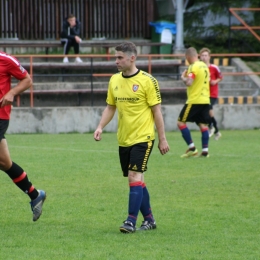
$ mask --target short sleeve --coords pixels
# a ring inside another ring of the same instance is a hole
[[[108,87],[107,96],[106,103],[109,105],[115,105],[114,95],[113,94],[111,81],[110,79]]]
[[[27,72],[19,62],[13,57],[12,56],[8,56],[7,60],[8,68],[8,73],[18,80],[21,80],[26,77],[27,73]]]
[[[153,106],[157,104],[161,103],[161,97],[159,84],[157,80],[154,78],[152,77],[147,80],[146,92],[147,102],[149,106]]]

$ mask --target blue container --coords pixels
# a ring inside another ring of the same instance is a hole
[[[164,42],[162,41],[163,39],[162,34],[165,29],[170,30],[171,34],[174,35],[176,34],[176,24],[164,21],[160,21],[156,22],[150,22],[149,25],[152,26],[152,42]],[[159,47],[155,46],[152,47],[151,52],[153,54],[171,54],[172,52],[172,43],[169,43]]]

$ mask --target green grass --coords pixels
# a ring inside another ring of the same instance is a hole
[[[158,227],[156,230],[125,235],[119,232],[119,227],[127,215],[128,193],[127,179],[122,177],[118,160],[116,134],[104,132],[102,142],[95,142],[91,134],[29,135],[6,135],[13,160],[25,169],[30,179],[36,187],[47,191],[47,197],[42,216],[37,222],[33,222],[28,197],[15,187],[4,173],[0,175],[1,188],[0,193],[0,238],[1,244],[0,259],[12,260],[41,259],[45,260],[102,259],[120,260],[125,259],[171,259],[190,260],[205,259],[234,260],[238,259],[247,260],[260,259],[260,199],[259,150],[260,130],[249,131],[223,131],[220,141],[210,140],[210,158],[180,159],[180,155],[186,150],[186,146],[179,132],[166,133],[172,151],[161,157],[157,148],[157,141],[148,165],[148,170],[145,178],[151,197],[151,203]],[[193,130],[192,135],[195,142],[200,149],[200,133]],[[138,227],[143,219],[139,214]]]
[[[248,61],[246,62],[247,66],[248,66],[255,72],[259,72],[260,70],[260,62],[254,61],[256,62],[252,61]]]

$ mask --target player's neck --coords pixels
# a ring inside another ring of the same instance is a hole
[[[138,70],[136,67],[132,67],[134,68],[131,68],[122,72],[123,75],[126,76],[130,76],[135,74],[139,71]]]

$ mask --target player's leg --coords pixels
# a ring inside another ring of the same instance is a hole
[[[142,214],[144,219],[139,229],[137,230],[146,230],[155,229],[156,227],[156,223],[153,215],[151,206],[150,201],[150,195],[146,184],[144,181],[144,172],[142,175],[142,181],[143,195],[142,202],[140,207],[140,211]],[[154,143],[154,141],[152,142],[148,142],[147,145],[148,145],[145,152],[144,156],[144,160],[142,163],[143,166],[142,171],[146,171],[147,170],[147,166],[148,160],[152,151]],[[146,165],[144,168],[144,164]]]
[[[121,147],[120,145],[119,150],[119,155],[121,167],[123,174],[124,177],[128,177],[129,173],[128,167],[130,162],[130,154],[132,147]],[[135,229],[135,224],[131,221],[127,219],[126,219],[120,227],[120,231],[123,233],[131,233],[135,232],[136,228]],[[130,188],[129,195],[129,204],[130,204],[130,200],[131,188],[129,184],[129,190]],[[128,206],[130,209],[130,205],[128,205]],[[129,209],[128,212],[130,211]]]
[[[123,148],[123,147],[119,149],[121,166],[124,173],[124,176],[128,176],[129,190],[128,216],[126,220],[120,228],[120,231],[126,233],[133,233],[136,229],[135,227],[137,219],[138,213],[141,207],[143,199],[143,173],[146,169],[149,156],[152,150],[153,145],[154,141],[149,141],[151,142],[137,144],[129,148]]]
[[[209,157],[208,150],[209,136],[208,125],[209,119],[209,115],[210,105],[197,105],[202,108],[201,109],[198,113],[196,117],[196,121],[200,128],[201,133],[202,151],[201,155],[199,156],[205,157]]]
[[[213,136],[215,131],[214,122],[214,117],[213,108],[211,104],[210,103],[209,117],[210,115],[209,126],[209,137]]]
[[[136,228],[136,223],[138,215],[138,213],[140,209],[143,196],[142,181],[142,173],[140,172],[136,172],[130,171],[128,172],[129,190],[128,211],[128,215],[126,220],[124,221],[122,226],[120,226],[120,231],[124,233],[131,233],[135,232]]]
[[[79,54],[79,48],[80,46],[78,42],[75,41],[77,40],[73,40],[72,43],[74,49],[74,53],[77,54]],[[82,61],[78,55],[75,60],[75,62],[80,63],[82,63]]]
[[[181,155],[181,158],[188,158],[194,156],[196,156],[198,152],[193,142],[189,128],[187,126],[186,122],[188,121],[192,121],[192,116],[194,108],[194,105],[189,104],[185,104],[180,113],[178,120],[177,125],[180,130],[182,134],[182,136],[188,147],[188,150],[184,153],[186,154]]]
[[[208,126],[205,124],[199,124],[200,129],[201,133],[202,148],[202,152],[200,156],[209,157],[208,151],[209,135]]]
[[[72,43],[70,39],[66,38],[62,38],[61,41],[61,42],[63,45],[63,53],[64,55],[68,55],[69,53],[69,51],[71,47]],[[63,60],[64,63],[68,63],[69,61],[67,56],[65,56]]]
[[[150,196],[146,185],[144,181],[144,174],[142,177],[143,197],[142,202],[140,208],[140,210],[143,216],[144,220],[138,230],[148,230],[155,229],[156,227],[156,222],[153,215],[150,203]]]
[[[220,132],[219,131],[219,127],[218,129],[216,118],[215,120],[213,109],[212,109],[211,116],[212,123],[214,128],[215,140],[217,140],[222,136]],[[216,103],[217,99],[216,97],[213,101],[212,106],[213,107],[214,104]]]
[[[32,184],[29,180],[27,175],[25,171],[18,165],[16,163],[12,162],[9,151],[6,139],[5,140],[4,134],[7,130],[9,121],[7,120],[0,120],[0,169],[6,173],[12,180],[16,185],[18,187],[30,197],[33,214],[33,220],[35,221],[39,218],[41,214],[43,201],[44,201],[46,196],[45,192],[36,190]],[[37,207],[34,209],[35,205]]]
[[[210,137],[214,135],[215,133],[215,138],[216,140],[216,136],[220,135],[221,136],[221,134],[219,132],[218,125],[217,127],[217,122],[214,116],[213,106],[216,104],[217,100],[217,98],[212,98],[211,96],[210,101],[210,108],[209,115],[210,113],[211,122],[209,126],[210,129],[209,134]],[[218,132],[219,134],[217,134]]]

